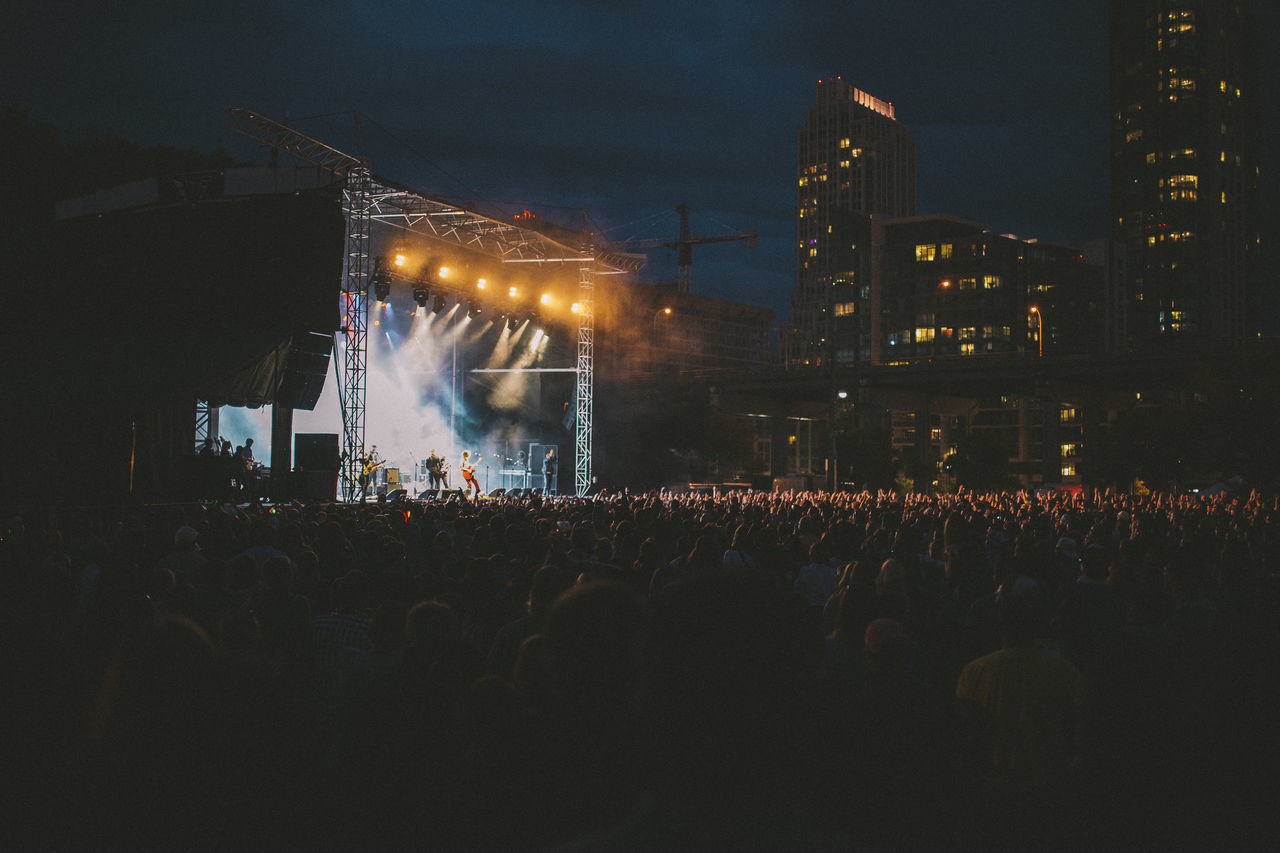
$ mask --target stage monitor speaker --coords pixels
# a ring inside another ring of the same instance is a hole
[[[294,435],[294,467],[299,470],[310,471],[337,472],[339,460],[339,434],[298,434]]]
[[[418,495],[418,499],[422,499],[433,500],[439,497],[440,489],[427,488],[422,490]]]
[[[275,404],[294,409],[313,410],[321,394],[327,377],[333,341],[332,335],[327,333],[305,332],[294,336],[282,379],[276,394]]]
[[[387,502],[393,502],[399,500],[403,500],[407,499],[407,493],[405,489],[401,488],[387,490],[386,496]]]
[[[503,496],[506,492],[506,489],[502,488],[496,488],[489,493],[489,498],[495,498]]]
[[[309,471],[299,471],[288,472],[287,478],[289,497],[294,498],[307,502],[331,502],[335,500],[337,488],[337,472]]]
[[[509,497],[517,498],[522,496],[524,490],[520,488],[514,488],[509,490],[505,495]]]

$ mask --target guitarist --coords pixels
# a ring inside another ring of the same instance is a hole
[[[475,497],[478,499],[480,488],[474,476],[475,466],[482,457],[477,455],[474,460],[471,460],[469,451],[463,451],[460,466],[460,470],[464,479],[464,493],[469,496],[473,487],[475,491]]]
[[[443,477],[443,465],[444,461],[433,448],[425,462],[425,467],[428,475],[429,485],[429,489],[437,489],[441,488]]]
[[[373,483],[373,474],[383,463],[378,454],[376,445],[373,445],[368,453],[362,453],[360,457],[361,465],[360,485],[361,489],[361,502],[365,502],[370,485]]]

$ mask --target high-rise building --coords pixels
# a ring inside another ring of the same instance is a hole
[[[816,99],[798,136],[797,183],[797,284],[791,300],[791,326],[785,338],[785,359],[791,365],[848,364],[870,360],[878,325],[872,303],[871,217],[903,217],[915,214],[915,146],[913,137],[895,118],[893,106],[835,78],[818,82]]]
[[[1112,0],[1110,7],[1111,189],[1113,255],[1110,295],[1106,302],[1109,344],[1116,349],[1145,346],[1159,340],[1184,340],[1201,344],[1231,343],[1258,334],[1258,185],[1259,72],[1256,18],[1248,3],[1237,0]]]

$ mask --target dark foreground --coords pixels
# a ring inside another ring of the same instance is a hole
[[[666,495],[399,505],[250,507],[180,506],[29,513],[6,521],[0,556],[5,742],[5,848],[810,850],[1259,849],[1276,836],[1267,782],[1280,764],[1273,716],[1280,705],[1280,549],[1275,501],[1254,496],[1195,498],[838,495]]]

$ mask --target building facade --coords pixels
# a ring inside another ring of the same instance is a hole
[[[1217,344],[1238,342],[1258,333],[1258,199],[1259,68],[1256,18],[1248,3],[1237,0],[1111,0],[1110,11],[1111,186],[1113,255],[1116,261],[1107,314],[1108,344],[1115,349],[1140,348],[1160,340]]]
[[[878,329],[872,306],[871,271],[874,263],[870,225],[874,218],[912,216],[915,212],[915,146],[913,136],[896,120],[893,104],[873,97],[836,78],[818,82],[816,99],[798,136],[797,181],[797,283],[791,299],[791,322],[784,339],[784,359],[791,366],[851,364],[871,360]]]
[[[874,231],[882,262],[874,267],[873,293],[877,293],[882,328],[882,364],[950,356],[976,356],[1018,353],[1036,356],[1089,353],[1099,348],[1103,270],[1084,261],[1081,250],[991,232],[980,224],[940,215],[876,222]]]

